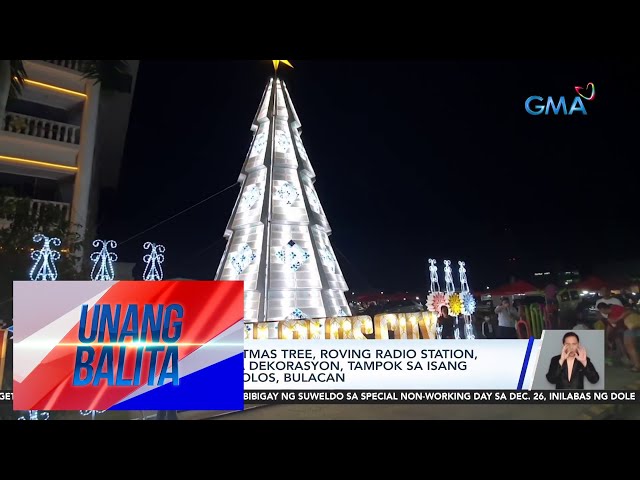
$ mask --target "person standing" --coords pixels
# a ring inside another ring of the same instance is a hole
[[[441,335],[441,339],[455,339],[455,318],[449,315],[449,310],[447,306],[441,306],[441,315],[438,319],[438,325],[442,327]]]
[[[502,297],[500,306],[496,307],[495,312],[498,316],[498,321],[497,338],[502,339],[517,339],[516,324],[519,315],[517,310],[512,306],[508,297]]]
[[[602,318],[606,327],[605,333],[606,345],[605,345],[607,354],[605,360],[607,366],[612,366],[616,357],[624,364],[630,363],[630,359],[628,359],[625,351],[622,328],[618,328],[621,324],[615,325],[608,321],[608,309],[601,309],[600,305],[624,307],[621,300],[612,296],[610,288],[606,286],[601,288],[599,292],[600,298],[596,301],[595,306]]]

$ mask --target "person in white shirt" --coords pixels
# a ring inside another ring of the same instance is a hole
[[[504,339],[517,339],[516,325],[519,315],[517,310],[512,306],[508,297],[502,297],[500,306],[496,307],[495,312],[498,316],[498,321],[497,338]]]

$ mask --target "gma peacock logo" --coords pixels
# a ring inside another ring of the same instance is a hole
[[[551,110],[551,114],[558,115],[561,111],[563,115],[571,115],[575,112],[579,112],[587,116],[587,111],[583,99],[587,101],[593,101],[595,98],[595,88],[594,83],[590,82],[586,87],[576,86],[574,88],[577,94],[574,98],[572,103],[567,113],[567,104],[564,96],[559,97],[559,101],[555,102],[553,97],[549,96],[546,100],[542,97],[538,96],[529,96],[525,102],[525,110],[531,115],[549,115]]]

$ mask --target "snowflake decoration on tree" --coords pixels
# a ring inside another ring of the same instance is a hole
[[[233,267],[238,275],[242,273],[255,259],[256,255],[247,243],[245,243],[240,247],[239,251],[235,253],[230,257],[230,261]]]
[[[458,293],[454,293],[450,295],[449,296],[449,308],[450,314],[454,315],[456,316],[461,314],[462,310],[462,302],[460,297]]]
[[[302,143],[301,139],[298,137],[295,138],[296,145],[298,149],[300,155],[304,160],[308,160],[308,156],[305,148]]]
[[[328,268],[331,273],[336,273],[336,263],[335,259],[328,248],[324,245],[320,250],[320,255],[322,263]]]
[[[464,292],[460,295],[462,304],[462,315],[471,315],[475,312],[476,308],[476,300],[470,292]]]
[[[284,151],[286,153],[288,152],[291,146],[291,142],[286,133],[280,130],[279,129],[276,133],[276,143],[280,150]]]
[[[260,190],[256,184],[251,184],[253,185],[248,186],[242,196],[241,204],[247,208],[247,209],[251,209],[256,203],[260,196]]]
[[[280,199],[284,200],[288,206],[292,205],[295,202],[299,195],[298,191],[294,185],[289,182],[285,182],[276,192]]]
[[[298,308],[295,308],[291,313],[288,318],[289,319],[305,319],[309,317],[302,311]]]
[[[305,190],[307,194],[308,199],[310,208],[317,214],[320,214],[321,210],[320,202],[318,197],[314,189],[308,186],[305,186]]]
[[[441,313],[441,306],[448,306],[448,295],[442,292],[433,292],[428,295],[427,300],[427,307],[430,312],[436,312],[439,316]]]
[[[277,258],[282,262],[288,265],[293,272],[299,271],[303,263],[307,261],[310,257],[310,254],[292,240],[290,240],[282,249],[277,251],[276,254]]]
[[[250,156],[251,157],[262,154],[266,147],[267,139],[267,135],[264,133],[259,133],[256,137],[251,151]]]

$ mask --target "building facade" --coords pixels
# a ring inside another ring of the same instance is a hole
[[[80,67],[80,60],[24,60],[24,65],[27,76],[21,97],[9,99],[6,110],[0,119],[0,188],[9,191],[8,195],[23,198],[30,198],[32,211],[38,211],[45,206],[57,209],[83,234],[95,225],[100,195],[104,189],[116,189],[139,61],[127,60],[131,79],[129,93],[103,91],[93,79],[84,79]],[[0,219],[0,228],[8,226],[7,219]]]

